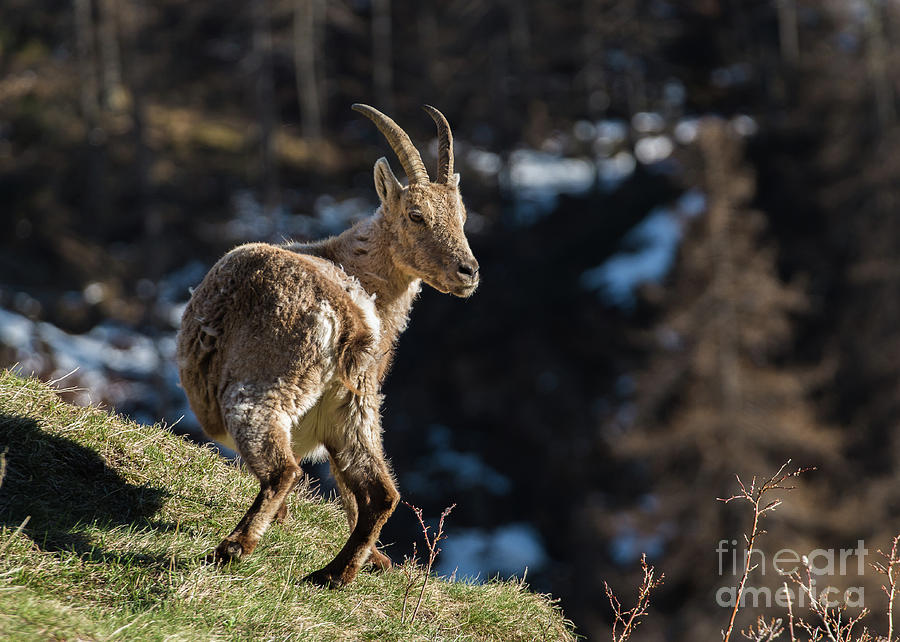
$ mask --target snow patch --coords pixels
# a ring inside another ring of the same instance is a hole
[[[643,134],[651,134],[661,132],[665,126],[665,119],[659,113],[651,112],[638,112],[633,115],[631,120],[633,129]]]
[[[526,569],[540,571],[549,561],[541,536],[534,527],[525,523],[510,523],[491,530],[476,528],[451,530],[441,544],[442,552],[438,560],[437,574],[469,582],[481,582],[497,574],[503,577],[524,575]]]
[[[612,539],[610,546],[610,555],[616,563],[623,566],[630,565],[640,559],[641,554],[646,553],[649,558],[659,558],[663,553],[665,538],[662,534],[642,535],[632,528],[626,527]]]
[[[607,145],[614,145],[622,143],[628,138],[628,128],[625,121],[611,119],[599,121],[596,126],[597,136],[596,135],[597,142]]]
[[[758,132],[758,125],[754,119],[747,115],[738,115],[731,119],[731,126],[737,134],[743,137],[747,137],[752,136]]]
[[[511,187],[516,190],[547,191],[557,194],[563,193],[578,194],[586,191],[593,185],[594,173],[592,165],[587,159],[569,158],[532,150],[517,150],[511,154],[509,171]]]
[[[512,482],[484,461],[478,453],[458,451],[451,446],[452,432],[448,427],[436,424],[429,427],[427,441],[432,453],[418,461],[413,471],[404,475],[404,485],[415,493],[436,495],[446,490],[448,478],[454,489],[466,491],[481,489],[495,495],[507,495],[512,489]]]
[[[479,173],[488,176],[493,176],[498,174],[502,168],[503,163],[501,157],[495,153],[475,148],[471,148],[466,154],[466,160],[470,167]]]
[[[584,194],[595,184],[595,165],[588,160],[577,158],[569,158],[541,151],[520,149],[510,154],[505,188],[510,192],[515,200],[515,205],[513,211],[514,223],[518,225],[529,225],[554,209],[560,194]]]
[[[320,229],[312,231],[317,234],[307,234],[307,236],[322,236],[321,232],[328,234],[338,234],[355,222],[370,215],[376,209],[367,199],[358,197],[349,198],[339,201],[329,195],[319,196],[315,203],[315,211]],[[307,219],[310,217],[297,217]]]
[[[637,247],[636,251],[625,251],[614,254],[598,267],[587,270],[581,276],[581,285],[587,289],[598,290],[606,301],[615,306],[625,308],[632,308],[635,302],[634,291],[639,285],[648,282],[659,282],[669,272],[681,235],[681,227],[667,209],[660,209],[653,212],[625,236],[624,240],[627,244]]]
[[[687,145],[691,143],[696,139],[699,129],[699,119],[695,118],[686,118],[680,120],[676,125],[673,132],[676,140],[683,145]]]
[[[671,139],[665,135],[659,135],[657,136],[649,136],[639,139],[635,145],[635,156],[642,164],[650,164],[659,162],[666,159],[672,154],[674,147]]]
[[[673,208],[658,208],[651,211],[647,217],[626,234],[623,240],[624,249],[612,255],[603,263],[582,273],[580,281],[583,288],[598,291],[603,299],[611,305],[628,310],[635,306],[635,289],[646,283],[660,283],[669,272],[675,259],[685,223],[705,211],[707,198],[698,190],[692,189],[684,193],[676,202]]]
[[[314,204],[314,215],[300,214],[293,214],[284,207],[279,207],[268,213],[251,190],[239,190],[232,199],[233,218],[222,226],[225,237],[232,240],[243,242],[255,240],[262,241],[280,242],[288,238],[315,238],[340,233],[354,222],[371,214],[375,209],[368,200],[363,198],[350,198],[339,201],[328,195],[320,196]]]
[[[617,187],[630,176],[633,174],[636,168],[636,159],[630,152],[622,150],[610,158],[602,158],[597,161],[597,171],[599,180],[601,185],[605,190],[610,191]]]
[[[13,352],[12,359],[18,363],[17,370],[26,375],[34,373],[46,379],[54,379],[69,374],[64,383],[79,388],[74,394],[74,401],[82,405],[104,402],[129,415],[135,420],[150,423],[160,420],[158,409],[174,400],[184,400],[174,359],[175,347],[175,332],[154,338],[113,323],[104,323],[81,335],[70,334],[49,323],[35,321],[11,311],[0,309],[0,344]],[[198,428],[198,423],[185,402],[181,401],[170,423],[184,416],[183,426]]]

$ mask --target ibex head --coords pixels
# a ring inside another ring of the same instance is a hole
[[[459,174],[454,173],[452,133],[445,117],[435,107],[425,106],[425,110],[436,123],[439,135],[439,164],[436,182],[431,182],[420,155],[405,132],[389,117],[368,105],[354,104],[353,109],[371,119],[387,139],[398,158],[408,178],[409,185],[405,187],[398,181],[384,156],[376,161],[374,169],[375,186],[382,205],[382,212],[395,240],[390,250],[396,265],[411,276],[419,278],[440,292],[466,297],[474,293],[479,281],[479,266],[470,248],[463,229],[467,214],[459,192]]]

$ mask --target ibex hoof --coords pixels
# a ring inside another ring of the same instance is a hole
[[[281,505],[275,516],[274,521],[279,524],[284,524],[287,520],[289,516],[289,511],[286,502]]]
[[[244,552],[241,544],[233,541],[225,540],[211,553],[206,558],[206,562],[218,565],[226,564],[240,560]]]
[[[372,568],[374,570],[380,572],[391,569],[393,564],[390,558],[385,554],[375,549],[374,548],[369,558],[368,563]]]
[[[320,569],[310,574],[303,578],[303,581],[319,586],[333,589],[342,587],[344,583],[340,576],[335,575],[324,569]]]

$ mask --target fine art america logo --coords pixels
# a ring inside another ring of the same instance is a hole
[[[816,549],[804,555],[790,548],[781,549],[768,557],[764,551],[754,548],[751,553],[739,546],[737,540],[723,540],[719,541],[716,550],[718,561],[718,572],[720,577],[733,576],[739,581],[749,560],[754,576],[779,576],[785,580],[800,576],[804,586],[799,586],[796,582],[786,581],[774,591],[768,587],[744,586],[740,606],[763,607],[779,606],[785,608],[791,604],[802,607],[807,604],[811,595],[827,608],[843,606],[852,607],[864,607],[864,586],[851,586],[842,590],[828,583],[828,578],[852,576],[861,577],[865,574],[865,558],[869,551],[865,548],[863,540],[858,540],[856,548],[846,549]],[[716,603],[722,607],[734,607],[738,589],[737,585],[721,586],[716,592]]]

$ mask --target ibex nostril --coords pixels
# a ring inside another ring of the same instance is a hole
[[[478,265],[473,263],[461,262],[458,267],[458,273],[468,278],[474,278],[478,271]]]

